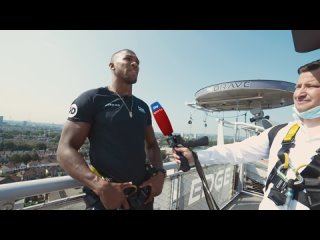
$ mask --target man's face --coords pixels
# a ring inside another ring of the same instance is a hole
[[[294,93],[294,102],[296,109],[300,112],[304,112],[310,109],[320,105],[320,69],[316,69],[316,70],[309,72],[310,71],[301,73],[297,83],[295,92]]]
[[[133,84],[137,82],[137,79],[139,71],[139,60],[136,55],[130,52],[124,51],[123,51],[115,55],[113,60],[114,74],[118,77],[122,79],[127,83],[129,84]]]

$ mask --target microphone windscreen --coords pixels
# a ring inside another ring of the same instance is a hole
[[[173,130],[169,119],[166,113],[162,107],[159,102],[154,102],[151,106],[152,112],[155,119],[160,129],[164,136],[167,136],[173,133]]]

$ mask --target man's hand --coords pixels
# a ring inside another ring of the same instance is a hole
[[[123,191],[124,189],[132,187],[132,183],[131,182],[119,183],[115,183],[106,181],[100,178],[99,183],[100,185],[96,193],[99,197],[101,202],[106,209],[116,209],[122,207],[125,209],[129,209],[129,205],[126,197]]]
[[[159,172],[153,176],[149,179],[141,184],[139,187],[142,188],[150,185],[151,191],[148,197],[144,203],[146,204],[152,201],[154,197],[155,197],[161,194],[163,187],[165,176],[165,174],[161,172]]]
[[[176,164],[180,164],[181,163],[180,158],[181,157],[177,154],[180,153],[187,159],[190,166],[193,166],[194,164],[194,158],[192,153],[191,150],[185,147],[175,147],[173,150],[173,157],[174,157],[176,162],[178,163]]]

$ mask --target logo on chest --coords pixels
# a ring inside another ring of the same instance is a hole
[[[138,105],[138,110],[143,113],[145,114],[146,113],[144,109],[139,106]]]
[[[117,103],[109,103],[104,105],[106,106],[104,107],[118,107],[118,109],[121,105]]]

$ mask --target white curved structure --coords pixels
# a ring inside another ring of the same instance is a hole
[[[292,96],[295,89],[295,83],[275,80],[239,80],[237,81],[225,82],[208,86],[199,90],[195,94],[195,102],[186,104],[192,107],[207,111],[230,111],[258,109],[272,109],[287,106],[293,104]]]

